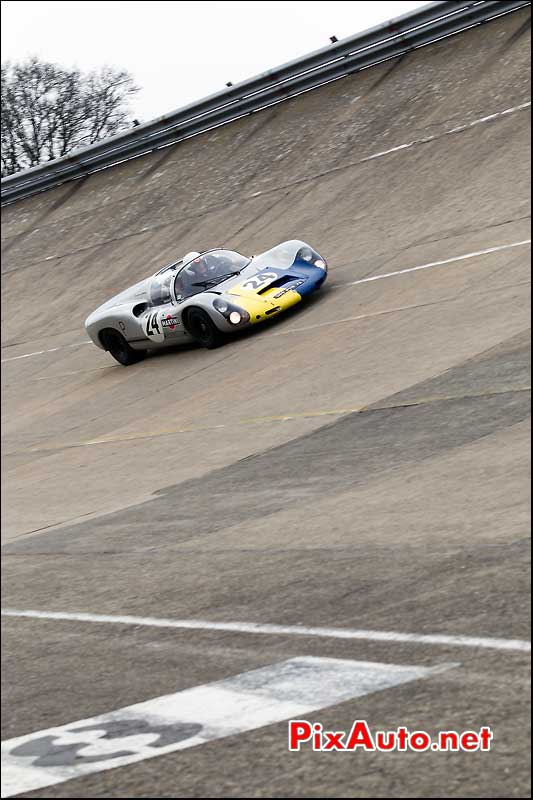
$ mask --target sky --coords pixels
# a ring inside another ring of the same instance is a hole
[[[31,55],[66,66],[89,70],[108,65],[127,69],[141,89],[131,103],[133,116],[144,122],[223,89],[227,81],[238,82],[329,44],[329,37],[334,35],[341,39],[422,6],[427,2],[392,2],[344,0],[276,0],[232,1],[216,0],[2,0],[2,60],[20,61]]]

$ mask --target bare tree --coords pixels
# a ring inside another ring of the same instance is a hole
[[[78,69],[66,69],[58,65],[41,61],[34,57],[25,62],[14,64],[6,63],[1,66],[1,173],[3,177],[64,155],[78,147],[92,143],[132,126],[128,103],[130,98],[138,89],[127,71],[106,67],[84,74]]]

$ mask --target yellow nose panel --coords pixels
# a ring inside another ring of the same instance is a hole
[[[279,287],[273,287],[262,294],[261,297],[269,301],[275,306],[279,306],[283,310],[287,309],[299,302],[302,298],[294,289],[284,290]],[[275,296],[281,294],[281,296],[277,297]]]
[[[289,308],[297,303],[301,300],[301,296],[294,290],[284,291],[278,299],[274,296],[282,291],[278,286],[270,289],[259,296],[256,292],[243,289],[239,287],[235,287],[228,295],[235,297],[238,305],[239,305],[250,314],[250,323],[257,323],[265,320]]]

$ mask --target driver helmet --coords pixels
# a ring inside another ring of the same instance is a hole
[[[182,262],[186,265],[191,261],[199,257],[200,253],[196,251],[192,251],[188,253],[183,257]]]
[[[200,260],[201,254],[195,251],[191,251],[185,256],[183,260],[185,264],[184,273],[188,275],[191,279],[193,277],[197,277],[201,274],[200,265]]]
[[[185,272],[190,275],[194,275],[194,261],[199,257],[200,253],[197,253],[196,250],[190,250],[192,251],[183,257],[183,262],[185,265]]]

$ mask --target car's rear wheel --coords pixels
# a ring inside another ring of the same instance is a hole
[[[188,311],[184,324],[187,330],[194,339],[208,349],[213,349],[220,346],[224,341],[224,336],[215,325],[208,314],[203,310],[199,308],[193,308]]]
[[[146,350],[134,350],[125,339],[118,331],[111,329],[107,329],[101,333],[100,338],[105,349],[114,357],[116,361],[122,365],[127,366],[134,364],[142,360],[146,355]]]

